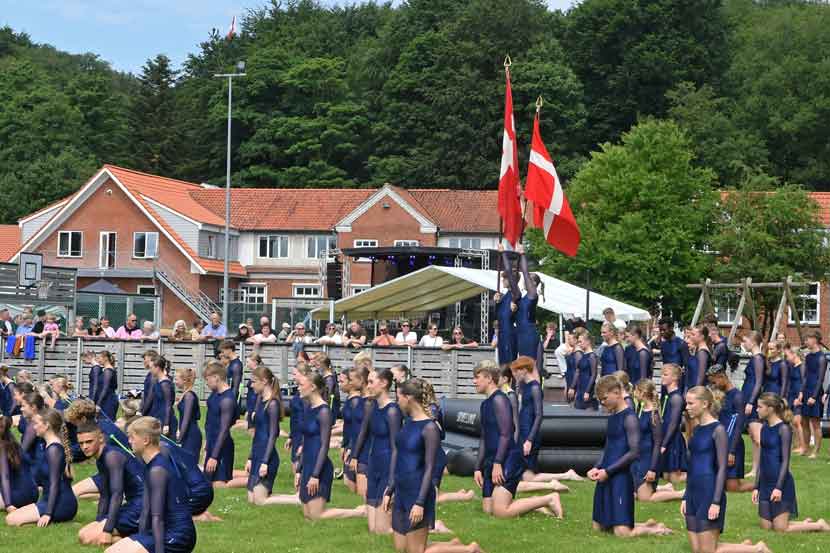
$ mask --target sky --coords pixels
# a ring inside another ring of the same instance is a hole
[[[240,20],[249,8],[255,8],[266,4],[266,0],[0,0],[0,27],[8,25],[17,32],[26,32],[34,42],[50,44],[60,50],[76,54],[90,52],[94,53],[118,70],[138,74],[146,60],[164,52],[178,68],[190,53],[198,51],[198,44],[206,39],[212,28],[218,28],[222,33],[226,33],[235,14]],[[567,9],[575,0],[546,0],[551,9]],[[335,0],[323,0],[326,5],[343,4]]]

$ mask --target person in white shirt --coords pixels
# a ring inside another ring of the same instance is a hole
[[[341,333],[339,332],[335,323],[327,323],[325,330],[325,335],[319,338],[316,343],[326,345],[343,345],[343,338]]]
[[[442,337],[438,335],[438,327],[434,324],[430,324],[428,328],[428,334],[422,337],[418,344],[421,347],[440,347],[444,344]]]
[[[144,321],[142,329],[142,333],[141,340],[158,340],[160,334],[155,329],[154,323],[150,321]]]
[[[260,332],[247,340],[248,343],[252,343],[258,345],[264,343],[277,343],[277,336],[271,332],[270,324],[266,323],[261,326]]]
[[[417,344],[418,340],[417,333],[410,330],[410,322],[405,320],[400,323],[401,328],[401,332],[398,332],[395,339],[399,344],[404,345],[409,345],[413,346]]]
[[[313,343],[314,337],[306,333],[305,327],[303,323],[296,323],[294,330],[287,337],[285,341],[288,343],[298,343],[309,344]]]
[[[107,316],[101,318],[101,327],[105,334],[107,338],[116,338],[116,330],[110,326],[110,322]]]
[[[614,310],[610,307],[608,307],[603,310],[603,315],[607,322],[613,324],[618,331],[622,331],[626,329],[626,325],[624,321],[617,319]]]

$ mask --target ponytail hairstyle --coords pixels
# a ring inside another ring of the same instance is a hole
[[[193,388],[195,382],[196,376],[196,370],[189,367],[176,370],[176,375],[184,382],[185,387],[181,394],[176,401],[176,405],[182,400],[185,394]]]
[[[751,340],[754,345],[760,348],[763,342],[763,338],[760,332],[754,330],[749,332],[746,336],[749,340]]]
[[[259,365],[253,372],[254,377],[265,382],[267,387],[271,390],[271,399],[276,400],[278,404],[279,414],[279,419],[282,419],[283,415],[283,408],[281,398],[280,382],[270,369],[263,365]]]
[[[60,398],[64,400],[68,400],[69,394],[74,388],[73,384],[71,383],[66,375],[57,375],[50,380],[53,382],[58,381],[63,382],[63,392],[58,394]]]
[[[332,372],[331,361],[327,354],[322,352],[318,352],[315,356],[315,360],[319,365],[322,371],[323,375],[327,375]]]
[[[573,332],[577,339],[582,338],[589,343],[590,346],[593,347],[593,340],[591,335],[589,331],[584,327],[576,327]]]
[[[35,412],[41,412],[45,407],[45,403],[43,395],[37,391],[33,391],[27,392],[23,394],[23,401],[31,406]]]
[[[767,349],[765,359],[765,373],[767,376],[771,375],[773,359],[777,360],[781,360],[783,352],[782,349],[782,344],[776,341],[772,340],[767,343]]]
[[[162,371],[164,374],[169,376],[170,368],[171,365],[164,355],[160,355],[153,360],[153,365]]]
[[[713,417],[717,418],[721,408],[721,404],[720,400],[716,399],[714,395],[710,389],[703,386],[695,386],[688,391],[687,394],[692,394],[699,400],[708,404],[707,410]]]
[[[642,328],[637,324],[633,324],[628,327],[627,331],[630,336],[634,336],[642,341],[644,339],[643,332]]]
[[[312,371],[305,375],[309,380],[314,387],[317,392],[321,397],[325,398],[326,393],[326,389],[325,382],[323,377],[318,371]],[[384,370],[388,372],[388,369],[384,369]]]
[[[72,468],[72,454],[67,427],[60,412],[52,408],[39,411],[38,415],[46,426],[59,437],[65,453],[65,476],[71,480],[74,476]]]
[[[258,352],[254,351],[251,351],[247,356],[248,359],[253,360],[256,364],[256,366],[259,366],[263,364],[263,361],[261,356]]]
[[[611,374],[620,382],[623,392],[630,394],[632,390],[632,387],[629,376],[626,372],[622,370],[618,370]]]
[[[606,321],[607,322],[602,323],[601,329],[604,331],[610,332],[615,338],[618,338],[618,331],[614,324],[610,322]]]
[[[94,402],[88,399],[80,398],[71,403],[64,412],[67,421],[77,426],[88,423],[95,423],[97,414],[97,408]]]
[[[85,363],[89,363],[90,364],[94,363],[95,353],[92,349],[88,349],[82,352],[82,359]]]
[[[656,387],[653,381],[648,379],[642,379],[635,385],[635,389],[641,400],[650,402],[655,408],[652,410],[651,421],[652,426],[656,426],[660,424],[659,411],[659,406],[657,402],[657,392]]]
[[[427,417],[432,418],[429,397],[426,387],[427,385],[425,380],[421,378],[415,377],[407,380],[400,384],[397,392],[404,395],[417,402],[421,407]]]
[[[366,351],[362,351],[356,355],[353,359],[353,363],[355,368],[360,369],[365,368],[367,377],[368,377],[368,372],[373,369],[373,364],[370,353]]]
[[[505,367],[500,373],[500,377],[507,379],[506,385],[510,387],[511,391],[514,387],[515,383],[515,379],[511,370],[510,367]]]
[[[435,391],[433,386],[429,380],[423,379],[424,385],[424,391],[426,395],[427,405],[430,406],[438,403]],[[431,410],[427,413],[431,415]]]
[[[699,333],[700,333],[708,349],[711,351],[712,346],[712,342],[711,338],[709,334],[709,327],[704,324],[698,324],[692,328]]]
[[[0,415],[0,454],[5,454],[11,469],[14,470],[20,467],[22,460],[21,447],[12,435],[11,430],[13,425],[13,421],[11,417]]]
[[[770,392],[766,392],[761,394],[758,400],[759,402],[772,409],[778,417],[788,425],[792,423],[793,417],[793,413],[789,407],[786,404],[781,396]]]
[[[541,297],[544,303],[544,295],[545,285],[538,273],[531,273],[530,278],[536,288],[539,297]]]
[[[112,353],[108,350],[102,350],[98,352],[98,356],[103,358],[104,359],[113,367],[115,367],[115,359]]]
[[[375,368],[373,371],[379,379],[385,381],[385,387],[386,391],[389,391],[394,381],[394,377],[392,371],[388,368]]]
[[[598,398],[606,396],[610,392],[617,390],[621,391],[623,390],[623,386],[619,379],[612,375],[606,375],[598,380],[595,387],[595,394]]]

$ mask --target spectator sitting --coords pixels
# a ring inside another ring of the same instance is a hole
[[[254,335],[254,334],[246,323],[241,323],[238,327],[238,334],[232,339],[236,342],[248,342]]]
[[[247,343],[252,343],[258,346],[263,343],[277,343],[277,336],[272,333],[271,330],[270,325],[267,323],[262,325],[259,333],[247,339]]]
[[[373,339],[371,344],[374,346],[385,346],[398,345],[396,339],[391,336],[388,331],[388,327],[386,323],[380,323],[378,330],[379,334]]]
[[[309,344],[313,343],[313,337],[306,333],[305,325],[302,323],[297,323],[293,332],[288,335],[285,341],[288,343],[296,344],[295,343]]]
[[[344,340],[344,344],[352,347],[359,348],[366,344],[367,336],[365,331],[358,321],[351,321],[349,328],[345,334]]]
[[[557,335],[557,324],[552,321],[546,324],[546,329],[545,334],[543,337],[543,349],[548,350],[555,350],[559,345],[559,339]]]
[[[400,323],[401,328],[401,332],[398,332],[394,339],[401,345],[408,345],[413,346],[417,344],[418,340],[417,333],[410,330],[410,322],[405,320]]]
[[[281,331],[279,333],[277,337],[279,342],[285,342],[288,337],[290,333],[291,328],[289,323],[284,322],[281,327]]]
[[[178,341],[185,341],[190,339],[190,333],[187,328],[185,320],[177,320],[174,324],[172,333],[169,340]]]
[[[89,337],[101,337],[105,338],[107,337],[101,325],[100,321],[96,318],[91,318],[89,322],[90,327],[87,331]]]
[[[435,348],[443,346],[444,343],[442,337],[438,335],[438,327],[434,324],[430,324],[428,327],[428,334],[424,335],[421,339],[418,344],[421,347],[433,347]]]
[[[150,321],[144,321],[142,328],[142,333],[141,340],[159,340],[159,332],[155,330],[154,323]]]
[[[477,342],[466,339],[460,326],[456,326],[453,330],[452,335],[452,341],[444,344],[441,348],[445,350],[469,348],[479,347]]]
[[[5,308],[0,311],[0,337],[5,337],[14,335],[13,327],[11,318],[9,310]]]
[[[73,337],[80,337],[84,338],[89,336],[89,332],[84,326],[84,320],[82,316],[76,316],[74,322]]]
[[[101,319],[101,327],[105,336],[112,339],[116,337],[116,332],[114,328],[110,324],[110,322],[107,316],[103,316]]]
[[[41,338],[45,338],[50,337],[51,339],[49,347],[54,348],[57,339],[61,334],[57,319],[54,314],[48,314],[46,318],[41,335]]]
[[[115,332],[115,338],[125,340],[140,340],[143,336],[143,332],[137,325],[137,318],[135,314],[130,314],[124,324]]]
[[[203,338],[211,340],[223,340],[227,334],[227,328],[221,323],[221,319],[217,311],[210,314],[210,324],[204,327],[201,334]]]
[[[614,310],[610,307],[608,307],[603,310],[603,316],[605,317],[606,321],[614,325],[614,326],[618,331],[625,330],[626,326],[624,321],[617,319]]]
[[[45,320],[46,318],[46,310],[39,310],[37,313],[37,319],[36,319],[31,333],[41,337],[43,336]]]
[[[326,325],[325,335],[319,338],[316,343],[326,345],[343,345],[343,336],[338,330],[336,324],[331,322]]]
[[[205,327],[205,323],[200,319],[198,319],[193,321],[192,327],[190,331],[190,339],[193,341],[202,341],[203,337],[202,333]]]

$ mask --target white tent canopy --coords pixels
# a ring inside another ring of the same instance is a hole
[[[436,266],[432,265],[376,286],[352,296],[334,302],[335,319],[343,316],[351,320],[374,319],[391,319],[435,310],[476,296],[485,291],[496,291],[497,271],[466,268]],[[538,272],[544,284],[544,298],[540,298],[538,307],[565,316],[585,317],[586,289]],[[602,311],[608,307],[614,309],[616,316],[625,321],[644,321],[652,318],[646,310],[591,292],[590,297],[590,320],[603,320]],[[313,310],[314,319],[327,320],[330,314],[329,305]]]

